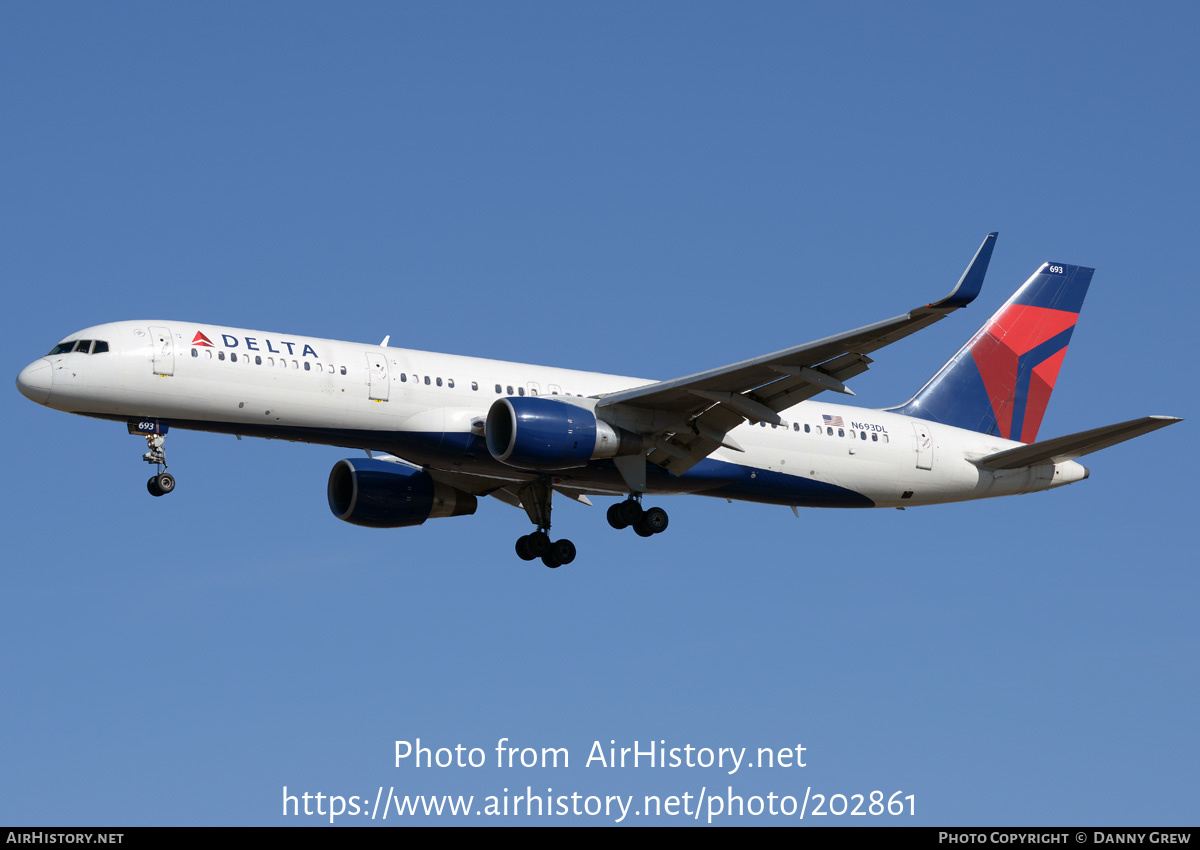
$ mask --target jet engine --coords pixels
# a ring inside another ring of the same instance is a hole
[[[489,410],[485,425],[485,436],[488,449],[493,458],[510,466],[525,469],[550,470],[584,467],[590,460],[641,453],[644,443],[640,436],[611,425],[597,418],[593,411],[573,403],[546,397],[507,397],[494,402]]]
[[[380,528],[393,528],[421,525],[426,519],[474,514],[477,508],[477,497],[435,480],[427,471],[396,462],[373,459],[342,459],[334,466],[329,477],[327,491],[329,505],[336,518],[356,525]]]

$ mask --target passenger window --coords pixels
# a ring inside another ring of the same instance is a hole
[[[833,428],[831,427],[827,427],[827,435],[829,436],[833,436]]]
[[[500,384],[496,384],[495,387],[495,391],[498,395],[502,393],[502,388]]]
[[[198,354],[198,350],[192,347],[191,352],[191,356],[196,359],[199,355]]]
[[[306,361],[305,360],[304,366],[304,370],[307,371],[311,371],[311,366],[310,362]]]
[[[517,389],[518,395],[522,397],[525,395],[525,391],[524,387],[518,387]]]
[[[238,357],[237,353],[231,353],[230,357],[231,361],[232,362],[236,362],[238,361]],[[248,359],[245,361],[248,363]]]
[[[810,425],[806,423],[804,426],[804,432],[807,433],[811,433]]]
[[[344,366],[340,367],[340,374],[345,375],[346,373],[346,368],[347,367]]]
[[[868,438],[866,432],[859,432],[860,434],[860,438],[863,442],[864,441]]]
[[[406,373],[401,373],[400,378],[401,382],[407,382],[407,377]]]
[[[536,396],[539,394],[538,393],[537,389],[531,387],[530,390],[530,395],[532,396]]]
[[[471,389],[474,391],[478,391],[478,382],[474,381],[472,381],[471,385]]]
[[[292,363],[292,368],[297,369],[299,369],[299,365],[298,361],[293,360]],[[305,365],[308,366],[307,362]]]
[[[799,423],[794,423],[793,426],[793,430],[799,433],[800,427]]]
[[[219,351],[218,354],[218,359],[222,361],[225,359],[225,352],[223,351]]]
[[[439,388],[440,387],[444,384],[441,377],[437,377],[436,380],[436,384]]]
[[[878,440],[878,436],[876,433],[872,433],[871,437],[872,441],[877,442]]]
[[[255,355],[255,365],[262,365],[262,360],[261,355]]]
[[[424,377],[424,384],[428,386],[432,383],[431,382],[430,378],[428,375]]]
[[[205,353],[206,355],[206,359],[210,360],[214,357],[212,349],[206,349]]]
[[[506,389],[507,389],[507,394],[511,396],[512,394],[513,396],[513,388],[510,384]]]
[[[838,431],[838,436],[840,437],[844,437],[845,433],[843,428],[839,428]]]
[[[454,388],[455,384],[454,385],[454,381],[452,378],[448,379],[447,380],[447,384],[448,388]]]

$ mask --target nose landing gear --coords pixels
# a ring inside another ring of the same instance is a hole
[[[130,424],[130,432],[143,434],[147,442],[148,450],[143,456],[143,460],[157,467],[157,473],[147,480],[147,490],[152,496],[159,497],[171,492],[175,489],[175,478],[166,471],[167,467],[164,448],[166,432],[166,424],[151,420]],[[151,434],[144,432],[153,427]]]

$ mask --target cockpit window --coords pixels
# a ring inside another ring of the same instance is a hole
[[[47,356],[49,356],[68,353],[72,351],[76,343],[74,340],[69,340],[56,345]]]
[[[109,346],[108,341],[96,340],[93,345],[92,354],[104,353],[109,351]]]
[[[76,352],[85,354],[90,353],[90,349],[92,344],[92,340],[80,340],[77,344],[75,350]]]

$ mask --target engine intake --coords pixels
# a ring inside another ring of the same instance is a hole
[[[489,410],[485,425],[486,444],[492,457],[501,462],[517,468],[547,470],[585,467],[590,460],[641,453],[644,443],[640,436],[608,424],[584,407],[547,397],[509,397],[495,401]]]
[[[477,497],[435,480],[428,472],[398,463],[373,459],[342,459],[334,466],[329,476],[327,493],[330,509],[337,518],[356,525],[380,528],[393,528],[421,525],[426,519],[474,514],[477,508]]]

